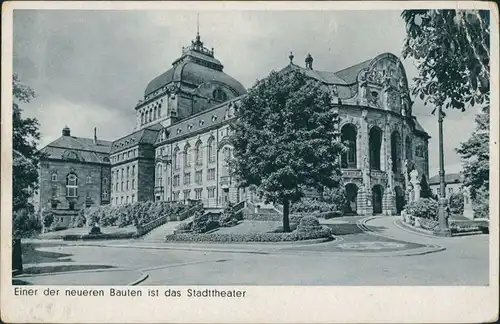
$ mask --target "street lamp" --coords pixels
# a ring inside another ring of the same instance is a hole
[[[439,162],[440,168],[439,172],[440,182],[440,195],[438,203],[439,208],[438,213],[439,226],[435,234],[439,236],[451,236],[451,233],[448,222],[448,217],[447,206],[448,202],[446,197],[445,186],[444,154],[443,143],[443,120],[444,114],[442,110],[442,106],[439,104],[438,111],[439,140]]]

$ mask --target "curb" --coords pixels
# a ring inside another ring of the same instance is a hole
[[[145,273],[144,273],[141,271],[140,270],[141,275],[142,276],[138,279],[126,285],[131,286],[135,286],[141,283],[147,279],[148,277],[149,279],[149,274]]]

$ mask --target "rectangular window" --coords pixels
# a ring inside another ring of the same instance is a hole
[[[132,195],[131,200],[132,204],[135,200],[135,195]]]
[[[184,196],[184,200],[186,200],[190,199],[190,194],[191,190],[184,190],[183,194]]]
[[[102,194],[102,199],[104,200],[108,200],[108,191],[106,190],[104,190]]]
[[[213,188],[207,188],[208,194],[208,198],[214,198],[215,196],[215,188],[211,187]]]
[[[135,179],[133,179],[132,182],[132,189],[135,189]]]
[[[135,174],[135,166],[132,166],[132,176],[136,175]]]
[[[195,189],[195,199],[197,200],[201,200],[202,198],[202,190],[200,187],[199,189]]]
[[[184,185],[189,185],[190,183],[190,173],[184,173]]]
[[[126,203],[130,202],[128,201],[129,199],[128,195],[127,197],[126,195]]]
[[[180,185],[180,177],[179,175],[175,175],[173,178],[173,186],[175,187]]]
[[[207,176],[207,180],[212,181],[210,180],[215,180],[215,168],[210,168],[212,169],[208,169]]]
[[[129,190],[129,181],[127,181],[126,184],[126,190]]]
[[[451,186],[449,189],[448,187],[448,193],[451,194],[452,194],[454,190],[453,189]]]
[[[196,171],[195,176],[195,183],[200,184],[202,183],[202,170],[198,170],[200,171]]]
[[[124,174],[124,170],[122,167],[121,172],[121,177],[123,180]]]
[[[173,192],[173,201],[178,201],[179,199],[179,192]]]
[[[121,182],[121,191],[124,191],[124,182]]]
[[[121,199],[121,203],[122,205],[124,201],[123,197],[124,198],[122,195]]]
[[[130,175],[130,167],[127,167],[127,173],[126,174],[128,178]]]

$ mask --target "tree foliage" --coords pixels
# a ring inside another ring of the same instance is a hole
[[[257,82],[242,101],[241,107],[236,112],[236,121],[231,125],[233,132],[230,141],[234,148],[234,158],[231,162],[231,170],[242,186],[255,185],[259,193],[266,201],[283,204],[283,224],[285,232],[290,230],[288,217],[290,202],[298,201],[304,194],[304,188],[314,188],[320,191],[325,187],[333,187],[338,183],[340,172],[338,159],[344,148],[340,142],[335,140],[339,135],[335,127],[336,113],[331,109],[329,93],[316,81],[309,79],[301,72],[279,73],[273,71],[266,79]]]
[[[484,191],[489,192],[489,142],[490,132],[489,134],[490,117],[489,106],[487,106],[482,109],[481,113],[476,116],[476,128],[468,140],[460,144],[459,148],[456,149],[457,153],[461,155],[464,180],[463,185],[469,187],[472,200],[475,201],[478,191]]]
[[[38,121],[33,118],[23,118],[20,104],[25,103],[29,103],[35,96],[35,92],[28,86],[21,83],[17,74],[13,74],[13,143],[13,211],[28,207],[28,199],[38,187],[38,163],[40,154],[37,148],[37,143],[40,138],[39,127]]]
[[[416,62],[419,74],[414,78],[413,95],[418,96],[426,103],[432,103],[435,107],[454,108],[465,110],[467,105],[484,104],[489,103],[490,83],[490,23],[489,10],[433,10],[403,10],[402,17],[406,24],[407,36],[404,43],[403,58],[412,57]]]

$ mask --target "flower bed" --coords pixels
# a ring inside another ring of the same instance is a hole
[[[286,242],[319,239],[323,238],[328,239],[332,239],[332,230],[327,227],[320,227],[319,229],[312,231],[303,231],[297,230],[287,233],[251,233],[239,234],[235,233],[225,234],[212,233],[196,234],[183,233],[167,235],[165,240],[168,242],[172,241],[185,242],[207,242],[230,243],[255,242]]]
[[[489,233],[489,224],[488,220],[482,219],[480,220],[452,220],[450,223],[450,228],[453,234],[454,233],[463,233],[480,231],[486,234]]]

